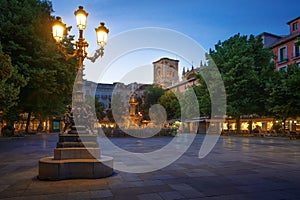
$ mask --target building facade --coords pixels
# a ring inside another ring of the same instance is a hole
[[[117,83],[110,84],[104,83],[98,83],[97,86],[95,93],[95,97],[99,100],[98,101],[102,103],[106,109],[109,108],[109,107],[113,92],[117,84]]]
[[[148,86],[148,84],[139,83],[133,82],[135,83],[126,84],[118,82],[112,83],[113,84],[107,83],[97,83],[90,81],[84,81],[83,90],[84,96],[95,96],[98,100],[98,101],[102,103],[106,109],[110,107],[111,100],[114,94],[115,95],[120,95],[124,101],[126,106],[128,102],[131,94],[134,93],[138,97],[142,97],[146,86]]]
[[[295,63],[300,67],[300,47],[297,45],[298,39],[300,36],[300,16],[286,23],[289,25],[289,34],[285,36],[280,36],[265,32],[259,35],[262,37],[264,45],[265,48],[269,48],[273,50],[275,56],[274,61],[275,64],[278,71],[287,69],[288,65]]]
[[[160,60],[153,62],[154,76],[153,84],[161,86],[164,89],[176,84],[179,82],[178,70],[178,66],[179,60],[175,60],[168,58],[161,58]]]
[[[182,76],[182,80],[176,84],[175,84],[171,86],[167,87],[167,89],[172,91],[174,92],[178,91],[183,93],[190,87],[194,86],[198,86],[199,84],[199,83],[196,77],[196,74],[198,74],[200,68],[206,66],[202,64],[202,61],[200,65],[200,66],[196,68],[192,67],[189,71],[189,69],[185,70],[185,68],[183,68]]]

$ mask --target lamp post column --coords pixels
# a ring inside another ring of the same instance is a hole
[[[86,57],[94,62],[98,57],[103,55],[103,47],[106,43],[106,41],[108,30],[102,22],[96,30],[97,38],[97,42],[100,46],[93,57],[87,57],[87,50],[88,44],[83,37],[83,31],[86,26],[86,19],[89,14],[84,11],[82,6],[79,6],[79,9],[75,11],[76,20],[79,31],[79,37],[75,44],[76,50],[70,55],[66,50],[63,44],[63,39],[67,35],[70,28],[63,23],[60,17],[57,17],[53,25],[53,36],[57,43],[59,51],[65,56],[67,60],[71,58],[77,58],[78,63],[76,67],[77,73],[73,90],[73,106],[68,106],[65,115],[65,121],[66,125],[63,132],[59,134],[59,140],[54,151],[54,157],[46,157],[39,160],[39,179],[57,180],[79,178],[99,178],[111,176],[113,173],[113,158],[111,157],[101,155],[100,148],[98,143],[96,134],[89,134],[87,120],[89,112],[88,110],[89,106],[84,104],[83,90],[83,62]]]
[[[73,106],[75,107],[80,106],[78,107],[82,106],[83,102],[84,102],[83,91],[82,92],[83,86],[83,63],[84,59],[86,56],[86,49],[88,45],[84,38],[83,37],[83,30],[79,30],[79,38],[76,44],[76,47],[78,51],[78,57],[77,74],[74,87],[75,85],[73,96]]]
[[[67,125],[64,129],[64,133],[69,128],[73,129],[67,133],[78,133],[78,129],[82,133],[86,132],[83,127],[88,126],[87,121],[89,116],[88,113],[89,113],[88,109],[92,109],[88,105],[84,105],[83,84],[84,84],[83,77],[83,68],[84,70],[83,62],[86,57],[93,62],[99,57],[103,57],[104,46],[106,45],[107,35],[109,31],[105,26],[103,22],[101,22],[99,27],[95,28],[97,40],[97,44],[98,44],[100,48],[96,50],[95,54],[91,57],[87,56],[87,50],[88,44],[83,36],[83,32],[86,27],[86,21],[88,14],[81,5],[74,13],[76,18],[77,27],[79,31],[79,37],[74,46],[76,47],[75,51],[71,55],[67,52],[63,43],[63,39],[68,35],[68,31],[72,28],[67,26],[63,23],[61,18],[57,17],[53,24],[53,28],[52,30],[53,36],[56,41],[58,46],[58,50],[65,56],[67,60],[71,58],[77,58],[78,63],[76,67],[77,74],[73,88],[72,99],[72,107],[68,106],[65,116],[65,120]],[[89,129],[93,129],[90,126]],[[75,123],[77,124],[75,128]]]

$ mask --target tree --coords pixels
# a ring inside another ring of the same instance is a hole
[[[7,113],[6,111],[10,109],[12,107],[17,105],[17,103],[19,96],[21,87],[22,87],[26,84],[26,80],[23,75],[18,74],[18,71],[16,67],[12,66],[10,56],[8,55],[3,54],[2,49],[1,42],[0,45],[0,80],[1,78],[0,87],[0,110],[5,113],[6,117],[9,118]]]
[[[177,99],[177,95],[175,95],[175,93],[171,91],[167,91],[158,99],[158,103],[164,107],[166,111],[167,115],[167,120],[176,119],[180,118],[181,114],[179,100]]]
[[[96,116],[99,121],[103,120],[105,116],[105,107],[103,103],[101,102],[99,102],[99,98],[96,97],[95,100],[95,108]]]
[[[92,96],[88,95],[86,95],[85,98],[85,104],[89,105],[92,109],[93,107],[96,109],[91,111],[95,113],[98,120],[99,121],[103,120],[106,114],[105,113],[105,108],[103,103],[99,101],[99,97],[97,97],[93,98]]]
[[[296,117],[300,115],[300,68],[295,64],[293,64],[288,66],[287,70],[276,71],[273,77],[272,81],[270,81],[266,88],[266,90],[270,95],[267,100],[268,104],[268,110],[272,116],[283,121],[283,127],[285,126],[285,122],[287,118],[292,117]]]
[[[138,102],[142,104],[139,104],[140,108],[140,110],[143,114],[143,118],[149,120],[149,110],[153,104],[154,105],[157,104],[159,99],[164,93],[164,89],[163,89],[160,87],[155,86],[151,85],[150,85],[145,88],[145,89],[143,97],[143,101],[140,101],[142,100],[138,98]]]
[[[29,113],[27,127],[32,113],[41,119],[59,115],[63,112],[65,105],[71,102],[72,85],[74,84],[76,60],[74,59],[68,62],[56,51],[56,45],[51,35],[52,15],[51,17],[52,7],[51,2],[46,0],[38,1],[40,0],[15,1],[17,0],[1,0],[0,25],[0,36],[4,54],[10,55],[12,65],[15,66],[19,76],[23,76],[27,82],[25,86],[20,88],[19,103],[10,108],[11,111],[25,112]],[[72,36],[65,41],[69,44]]]
[[[129,109],[128,102],[125,101],[128,99],[126,93],[122,93],[116,92],[117,93],[113,93],[110,104],[109,108],[107,111],[107,115],[108,119],[112,122],[117,122],[117,124],[119,124],[123,123],[124,119],[122,118],[125,116],[129,116]]]
[[[197,96],[197,98],[199,106],[199,112],[200,116],[204,116],[207,117],[211,115],[211,102],[209,92],[207,88],[206,84],[202,78],[198,76],[199,86],[193,86],[193,88]]]
[[[199,72],[196,76],[198,82],[198,86],[192,86],[197,96],[199,107],[199,115],[207,117],[219,117],[217,116],[223,117],[226,112],[226,99],[223,82],[217,67],[213,61],[207,53],[205,58],[207,58],[208,64],[200,68]],[[214,111],[213,115],[218,115],[216,116],[211,116]]]
[[[227,114],[234,117],[236,120],[238,133],[240,130],[240,117],[243,115],[260,114],[264,114],[266,104],[264,100],[268,97],[264,91],[266,84],[265,80],[267,79],[269,74],[274,70],[270,61],[273,55],[271,50],[263,48],[262,38],[256,38],[252,35],[248,36],[242,36],[237,34],[223,42],[220,42],[215,45],[215,50],[210,50],[209,54],[219,69],[225,86],[227,98]]]

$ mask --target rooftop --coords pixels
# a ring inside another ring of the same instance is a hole
[[[299,19],[300,19],[300,16],[296,17],[296,18],[291,20],[287,22],[288,25],[293,22]]]
[[[276,41],[276,42],[269,46],[272,48],[273,48],[277,46],[287,42],[296,38],[300,36],[300,32],[296,32],[292,34],[281,38]]]

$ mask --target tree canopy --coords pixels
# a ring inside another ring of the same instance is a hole
[[[139,99],[138,99],[140,107],[140,111],[142,112],[143,116],[143,118],[149,120],[149,110],[151,106],[157,104],[159,99],[164,93],[164,89],[161,88],[156,86],[154,86],[150,85],[146,87],[143,96],[143,101]]]
[[[266,90],[270,95],[267,101],[267,108],[270,114],[276,118],[285,121],[289,117],[296,117],[300,115],[300,68],[295,64],[293,64],[288,66],[287,70],[278,71],[272,76],[272,81],[267,84]]]
[[[56,50],[56,46],[51,34],[53,16],[50,15],[53,11],[51,2],[46,0],[28,0],[24,1],[10,0],[1,0],[0,25],[0,39],[2,47],[1,63],[8,63],[7,66],[11,63],[13,75],[7,79],[7,83],[11,82],[16,84],[13,100],[13,104],[5,108],[0,108],[6,112],[14,111],[32,113],[42,119],[55,115],[59,115],[63,112],[65,105],[71,101],[71,93],[76,71],[75,66],[76,60],[66,61]],[[11,78],[19,80],[19,84]],[[9,94],[5,94],[5,98],[9,98]],[[70,42],[71,37],[66,42]],[[10,85],[6,84],[7,88]]]
[[[238,120],[239,120],[242,115],[259,114],[263,114],[266,109],[265,99],[269,96],[265,91],[267,80],[270,79],[270,75],[274,72],[274,66],[270,61],[273,55],[271,50],[263,48],[263,44],[261,38],[257,38],[252,35],[248,36],[242,36],[238,33],[232,37],[215,45],[215,50],[210,50],[208,57],[207,55],[208,63],[207,69],[214,63],[218,68],[221,74],[225,86],[227,103],[227,115],[232,116]],[[208,93],[206,93],[203,84],[197,89],[203,92],[203,97],[200,97],[200,107],[205,114],[210,114],[210,108],[209,110],[210,103],[203,99],[208,97]],[[199,82],[203,83],[203,79],[199,78]]]
[[[164,107],[166,111],[167,116],[167,120],[175,119],[179,119],[181,116],[180,106],[179,101],[177,97],[174,92],[170,91],[166,91],[158,100],[158,103]]]
[[[17,68],[11,64],[11,59],[9,55],[3,54],[2,49],[1,42],[0,44],[0,80],[1,78],[0,87],[0,110],[4,111],[5,112],[11,108],[11,107],[16,106],[18,101],[21,87],[25,85],[27,81],[26,80],[23,76],[19,74]]]

